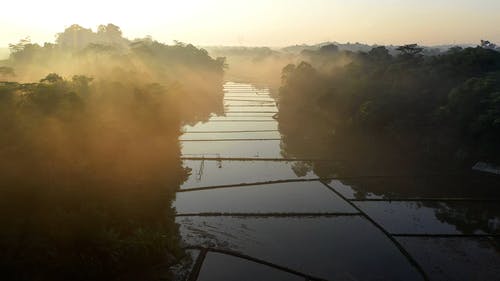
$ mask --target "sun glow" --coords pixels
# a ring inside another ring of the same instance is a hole
[[[416,42],[423,44],[462,43],[473,43],[485,38],[494,41],[500,41],[500,17],[496,14],[500,9],[500,2],[493,0],[443,0],[437,1],[425,0],[414,2],[390,0],[357,0],[353,1],[321,0],[214,0],[210,1],[194,0],[176,1],[172,0],[162,1],[145,0],[141,1],[72,1],[49,0],[45,1],[8,1],[0,5],[2,12],[0,19],[0,47],[29,35],[33,41],[40,43],[53,40],[56,33],[75,23],[94,30],[100,24],[112,23],[121,27],[126,37],[134,38],[152,35],[155,39],[165,42],[175,40],[202,45],[257,45],[278,46],[326,41],[352,42],[361,41],[368,43],[393,44]]]

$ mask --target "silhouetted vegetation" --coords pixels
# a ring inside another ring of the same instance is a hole
[[[221,95],[222,80],[225,63],[223,58],[212,59],[205,50],[197,48],[189,44],[177,43],[173,45],[168,45],[155,41],[149,37],[131,40],[122,37],[120,28],[112,24],[98,26],[97,32],[75,25],[70,26],[63,32],[57,35],[56,44],[46,43],[42,46],[33,43],[28,39],[23,39],[16,43],[10,45],[11,52],[10,58],[2,63],[4,67],[11,67],[15,72],[17,81],[23,81],[27,82],[36,80],[51,72],[57,73],[65,77],[80,74],[92,77],[98,75],[100,79],[116,81],[138,81],[150,83],[160,83],[167,88],[177,88],[174,92],[179,94],[180,113],[186,120],[190,119],[194,121],[205,116],[215,108],[220,112],[222,108]]]
[[[288,65],[282,71],[282,84],[279,97],[279,128],[282,135],[282,153],[287,157],[328,159],[332,161],[303,161],[294,163],[294,169],[300,176],[312,171],[320,177],[343,177],[342,183],[332,181],[338,190],[343,190],[357,199],[376,198],[438,198],[458,196],[488,198],[498,196],[499,177],[472,171],[471,166],[478,161],[499,162],[500,155],[500,53],[492,47],[487,48],[483,45],[473,48],[453,48],[439,55],[426,56],[422,47],[413,44],[398,47],[399,54],[394,57],[386,47],[376,47],[367,52],[357,52],[343,51],[333,46],[327,46],[316,51],[302,51],[307,60],[297,65]],[[435,209],[438,220],[454,225],[464,233],[493,232],[498,228],[492,221],[496,219],[498,211],[494,206],[424,202],[419,205]]]
[[[339,159],[344,157],[354,159],[353,155],[359,155],[360,165],[366,168],[371,165],[383,172],[384,163],[392,163],[395,169],[403,163],[410,163],[414,166],[421,164],[450,168],[465,164],[469,165],[477,160],[498,161],[500,157],[498,144],[500,140],[500,53],[489,47],[464,48],[457,47],[439,55],[425,56],[422,48],[415,44],[398,47],[399,54],[393,57],[385,47],[376,47],[368,52],[358,52],[340,51],[332,46],[315,51],[308,51],[309,60],[296,65],[289,65],[282,70],[282,87],[280,91],[280,130],[284,134],[285,146],[284,151],[288,156],[300,155],[306,148],[316,150],[317,155]]]
[[[58,36],[56,44],[46,43],[43,47],[25,40],[11,46],[11,55],[2,68],[0,75],[10,76],[0,86],[0,195],[1,216],[0,262],[4,280],[86,280],[147,279],[162,274],[184,254],[180,246],[171,201],[176,190],[188,174],[182,167],[178,138],[182,124],[208,118],[209,113],[222,110],[222,82],[224,60],[210,58],[206,51],[184,44],[169,46],[148,38],[131,41],[122,37],[119,28],[113,25],[100,26],[97,32],[74,25]],[[42,72],[49,73],[36,78]]]

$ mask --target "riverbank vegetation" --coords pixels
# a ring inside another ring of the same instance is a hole
[[[500,54],[491,43],[484,41],[481,46],[466,48],[455,47],[436,55],[424,55],[422,48],[416,45],[399,46],[397,55],[393,55],[384,47],[376,47],[367,52],[340,51],[335,45],[327,45],[316,51],[307,51],[309,59],[298,64],[290,64],[283,69],[279,101],[280,113],[280,130],[285,138],[284,153],[289,156],[300,155],[305,148],[314,148],[318,155],[340,159],[347,154],[358,155],[365,160],[356,162],[372,168],[384,170],[382,163],[391,163],[396,168],[403,163],[414,165],[425,163],[430,170],[437,167],[449,169],[458,166],[470,167],[477,161],[499,162],[500,158],[500,76]],[[392,151],[392,153],[375,153],[375,151]],[[374,153],[360,153],[370,151]]]
[[[0,83],[0,222],[2,226],[0,260],[5,280],[132,280],[165,277],[169,268],[184,255],[180,245],[171,202],[175,192],[188,173],[182,168],[178,138],[183,124],[207,119],[210,113],[222,110],[222,86],[225,60],[211,58],[206,51],[187,44],[164,45],[149,38],[130,40],[122,37],[120,29],[113,25],[100,26],[97,32],[74,25],[57,36],[56,44],[48,43],[42,46],[24,40],[12,45],[9,59],[1,62]]]
[[[377,47],[367,52],[340,51],[336,46],[327,46],[319,50],[306,52],[307,60],[298,64],[286,66],[282,72],[282,85],[279,95],[279,129],[282,136],[281,146],[283,155],[288,158],[315,159],[327,159],[331,161],[316,160],[294,162],[294,171],[300,176],[312,171],[321,178],[340,178],[329,183],[337,189],[358,199],[375,198],[428,198],[448,196],[494,197],[500,182],[499,176],[472,171],[472,166],[479,161],[499,163],[500,157],[500,53],[487,43],[481,46],[468,48],[452,48],[445,52],[435,55],[424,55],[418,45],[401,46],[395,56],[386,47]],[[496,212],[482,205],[477,208],[432,202],[422,202],[421,206],[435,209],[439,219],[467,233],[495,231],[497,227],[492,223],[496,218]]]

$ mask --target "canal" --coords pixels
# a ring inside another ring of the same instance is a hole
[[[225,115],[212,116],[208,122],[185,127],[181,139],[183,164],[191,173],[177,193],[174,203],[183,243],[191,257],[180,280],[420,280],[500,280],[498,236],[500,228],[500,213],[497,181],[477,181],[477,176],[451,180],[439,176],[425,177],[367,173],[347,176],[324,176],[304,167],[313,161],[328,164],[334,161],[313,155],[300,158],[287,156],[277,120],[278,107],[268,88],[257,87],[251,84],[229,82],[224,85]]]

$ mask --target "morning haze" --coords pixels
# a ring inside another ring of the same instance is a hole
[[[493,0],[437,0],[408,1],[386,0],[357,0],[351,1],[313,0],[309,1],[293,0],[265,0],[243,1],[220,0],[208,1],[197,0],[177,1],[169,0],[160,2],[149,0],[139,2],[125,1],[99,1],[95,0],[80,2],[50,0],[48,1],[8,1],[2,4],[3,13],[0,22],[3,36],[0,40],[0,46],[6,46],[16,38],[31,36],[32,41],[41,43],[53,41],[55,32],[74,23],[94,28],[99,24],[111,22],[122,27],[127,37],[132,38],[144,36],[144,30],[158,40],[165,42],[176,40],[198,45],[269,46],[282,46],[305,43],[314,43],[326,41],[351,42],[363,42],[371,44],[400,44],[414,42],[424,45],[435,45],[453,43],[475,43],[484,38],[494,41],[500,41],[500,18],[497,13],[500,9],[500,2]],[[14,11],[22,11],[21,16]]]
[[[467,1],[338,0],[62,1],[8,1],[0,6],[0,281],[194,281],[277,280],[442,281],[500,280],[500,38],[500,4],[497,0]]]

